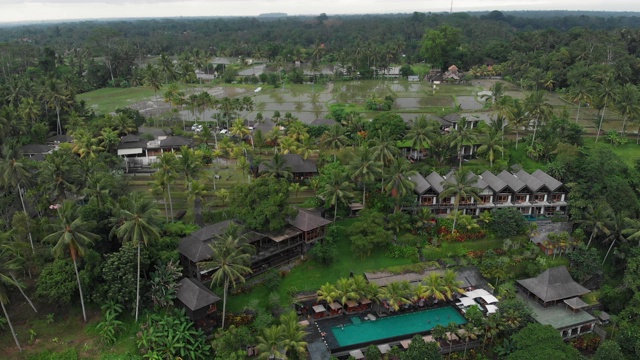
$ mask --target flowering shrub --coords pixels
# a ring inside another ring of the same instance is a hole
[[[596,351],[600,344],[600,337],[594,334],[585,334],[571,340],[570,344],[577,349],[584,352],[593,353]]]
[[[467,257],[472,258],[480,258],[484,256],[488,250],[479,250],[475,251],[470,251],[466,253]],[[502,255],[507,254],[505,250],[501,248],[495,248],[497,249],[492,249],[493,253],[497,255]]]

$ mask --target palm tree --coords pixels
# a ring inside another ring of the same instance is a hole
[[[498,104],[500,100],[505,94],[504,83],[502,82],[497,82],[492,86],[490,88],[491,94],[489,95],[484,95],[480,97],[486,100],[490,100],[492,104],[493,108],[494,107]]]
[[[486,153],[488,158],[490,161],[490,166],[493,167],[493,161],[495,157],[495,152],[498,151],[504,152],[504,146],[499,145],[500,139],[500,133],[493,128],[488,128],[483,134],[479,140],[481,144],[478,148],[477,151],[478,154],[482,154]]]
[[[159,170],[153,175],[157,179],[162,179],[162,183],[166,186],[166,191],[168,195],[171,215],[172,220],[174,215],[172,198],[171,193],[171,184],[174,179],[176,175],[176,170],[179,166],[179,163],[175,154],[170,152],[166,152],[157,157],[157,161],[151,166]]]
[[[598,82],[594,90],[596,93],[594,96],[599,104],[602,108],[600,120],[598,126],[595,143],[597,142],[601,131],[607,106],[616,96],[617,88],[616,90],[617,85],[613,76],[608,75]]]
[[[623,118],[622,135],[625,136],[625,127],[628,120],[636,118],[640,113],[640,107],[638,103],[640,99],[640,92],[636,86],[631,83],[627,83],[619,88],[616,95],[616,107],[618,111]]]
[[[421,152],[431,144],[431,140],[434,135],[439,129],[439,124],[436,126],[432,123],[427,120],[426,116],[422,116],[418,117],[412,122],[410,130],[406,133],[405,139],[411,143],[411,147],[417,151],[423,153]]]
[[[285,344],[284,337],[285,327],[273,325],[264,329],[262,335],[257,336],[258,344],[255,349],[259,352],[258,359],[287,359],[285,352]]]
[[[340,149],[344,147],[348,144],[349,140],[345,135],[345,131],[343,127],[338,124],[331,126],[328,131],[324,133],[320,139],[320,144],[326,148],[336,150]],[[335,162],[336,156],[334,152],[334,160]]]
[[[57,118],[57,126],[56,128],[57,134],[62,134],[63,130],[61,124],[60,113],[71,101],[71,95],[64,90],[60,81],[51,79],[47,81],[44,95],[48,104],[54,108],[56,112]]]
[[[5,305],[9,303],[8,291],[7,287],[11,286],[20,288],[20,285],[11,274],[20,269],[20,259],[15,252],[10,246],[0,246],[0,304],[14,340],[21,353],[22,349],[13,327],[8,313],[5,307]]]
[[[452,301],[454,293],[462,294],[466,291],[460,287],[464,284],[461,281],[457,280],[457,276],[456,272],[450,269],[446,269],[442,277],[443,284],[446,289],[447,297]]]
[[[177,168],[184,176],[184,180],[189,186],[194,179],[196,177],[203,171],[203,167],[202,158],[196,150],[192,149],[187,146],[182,146],[180,149],[180,157],[177,157]]]
[[[541,90],[539,91],[535,91],[529,94],[525,98],[524,103],[524,107],[527,111],[528,119],[534,119],[534,131],[532,139],[532,147],[535,140],[538,124],[547,120],[551,114],[552,110],[551,105],[546,101],[545,96],[545,92]]]
[[[389,169],[389,176],[385,185],[385,189],[390,195],[396,199],[396,210],[399,209],[400,200],[413,191],[415,184],[410,179],[411,176],[417,173],[413,170],[412,171],[409,161],[405,159],[397,159],[391,166]]]
[[[203,197],[208,194],[205,184],[194,179],[189,185],[188,198],[193,201],[195,220],[196,223],[201,226],[204,226],[204,222],[202,216],[202,207]]]
[[[623,218],[625,227],[622,231],[622,235],[624,235],[627,240],[636,241],[640,244],[640,219]]]
[[[26,207],[23,192],[23,186],[26,186],[33,175],[31,174],[29,164],[22,157],[16,145],[14,144],[6,144],[3,152],[4,156],[0,161],[0,182],[4,189],[8,190],[14,187],[18,193],[24,213],[27,218],[29,217]],[[35,252],[31,231],[29,229],[28,234],[33,253]]]
[[[339,302],[344,306],[348,300],[359,300],[359,294],[355,290],[353,286],[353,282],[348,278],[339,278],[335,285],[336,293],[336,297]]]
[[[162,87],[161,82],[161,73],[160,68],[148,62],[144,69],[143,74],[143,81],[144,85],[148,86],[154,90],[154,97],[159,89]]]
[[[233,285],[235,288],[237,282],[244,283],[245,280],[244,275],[253,273],[249,266],[251,259],[251,255],[254,251],[254,247],[247,243],[237,226],[231,225],[224,234],[218,237],[213,243],[209,245],[212,251],[211,260],[201,263],[200,268],[213,269],[212,280],[211,284],[223,285],[223,303],[222,328],[224,329],[226,313],[226,303],[229,285]]]
[[[409,296],[407,287],[400,282],[392,282],[381,288],[379,297],[385,301],[390,308],[397,312],[402,305],[410,303],[407,297]]]
[[[273,157],[271,162],[264,162],[265,169],[261,176],[266,177],[271,177],[280,178],[291,179],[293,175],[291,172],[291,166],[288,165],[286,159],[282,154],[276,153]]]
[[[290,312],[281,316],[279,320],[280,320],[282,331],[284,350],[285,355],[289,353],[296,353],[300,359],[304,358],[307,351],[307,344],[304,340],[307,334],[303,329],[303,326],[299,324],[297,314],[294,312]]]
[[[350,199],[354,197],[353,193],[351,191],[353,187],[352,183],[348,181],[345,174],[335,172],[332,173],[324,187],[319,194],[322,199],[327,203],[334,206],[334,216],[333,220],[335,223],[337,216],[337,210],[339,203],[347,204]]]
[[[419,294],[420,297],[425,298],[431,298],[435,300],[439,300],[443,301],[447,299],[448,294],[449,290],[445,284],[439,273],[433,272],[423,279],[422,283],[424,287],[423,289],[423,293]]]
[[[442,185],[444,189],[440,195],[440,198],[447,198],[454,197],[454,204],[456,213],[453,224],[452,231],[452,235],[455,231],[457,219],[457,215],[459,208],[459,204],[461,200],[471,198],[475,199],[476,201],[480,201],[478,194],[482,190],[474,186],[478,180],[478,176],[476,175],[468,169],[459,169],[454,171],[452,176],[444,181]]]
[[[466,353],[468,346],[469,339],[470,340],[475,340],[478,338],[479,334],[479,329],[474,325],[470,322],[466,324],[465,324],[460,334],[464,341],[465,339],[465,346],[463,354],[463,359],[466,359]]]
[[[123,242],[130,242],[137,246],[137,273],[136,296],[136,305],[135,320],[138,321],[140,293],[140,271],[141,247],[143,243],[146,247],[152,241],[158,240],[160,237],[159,229],[160,219],[155,203],[141,193],[137,192],[126,197],[124,203],[119,212],[119,222],[115,225],[113,230],[118,238]]]
[[[92,242],[100,239],[99,235],[93,233],[89,230],[95,226],[95,222],[84,222],[81,217],[76,215],[74,209],[75,205],[70,201],[67,201],[61,205],[52,205],[52,209],[57,209],[60,219],[60,223],[57,231],[49,235],[42,240],[45,242],[55,242],[56,244],[53,249],[53,253],[58,258],[64,256],[66,248],[68,249],[72,259],[76,276],[80,297],[84,321],[87,321],[82,289],[77,266],[77,258],[85,256],[87,247],[92,244]]]
[[[352,290],[357,294],[357,299],[363,299],[367,298],[369,294],[367,293],[368,289],[368,282],[363,274],[359,274],[350,278],[351,286]]]
[[[160,56],[159,63],[160,68],[165,77],[165,82],[167,85],[170,79],[172,80],[175,79],[176,71],[175,72],[175,67],[171,59],[164,53],[163,52]]]
[[[605,241],[611,241],[611,244],[603,260],[602,265],[604,265],[609,254],[618,240],[623,242],[627,240],[624,233],[623,233],[626,228],[625,221],[625,217],[624,213],[618,213],[613,215],[610,221],[606,225],[610,232]]]
[[[471,123],[467,121],[467,117],[462,117],[458,122],[455,129],[451,133],[452,139],[451,143],[451,147],[456,147],[458,155],[459,161],[459,168],[463,167],[462,166],[462,157],[463,159],[462,147],[465,145],[473,145],[477,140],[474,129],[471,128]]]
[[[374,181],[378,177],[382,175],[382,162],[376,161],[372,150],[365,144],[365,145],[357,149],[354,157],[349,164],[348,168],[351,174],[351,179],[359,182],[362,184],[363,190],[362,201],[363,207],[366,207],[366,183]]]
[[[607,227],[607,225],[612,219],[614,215],[612,209],[603,201],[597,203],[595,208],[593,204],[589,204],[586,210],[584,219],[577,221],[592,230],[587,244],[587,248],[589,247],[592,240],[596,235],[602,234],[606,236],[610,236],[610,231]]]
[[[328,282],[323,285],[320,288],[317,292],[317,296],[318,296],[317,300],[318,302],[323,301],[325,301],[330,304],[337,300],[338,296],[336,287],[332,284]]]
[[[518,99],[514,99],[506,112],[506,117],[510,125],[515,129],[516,135],[516,149],[518,148],[519,136],[519,130],[522,128],[527,126],[528,122],[527,113],[524,106],[523,102]]]
[[[578,81],[574,86],[570,88],[570,101],[578,103],[578,107],[576,117],[576,123],[578,122],[580,113],[581,105],[583,103],[589,103],[591,100],[591,94],[590,90],[585,81]]]

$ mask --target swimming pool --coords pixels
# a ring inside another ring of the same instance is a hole
[[[415,334],[429,331],[438,325],[445,326],[452,322],[461,325],[467,322],[461,314],[456,311],[453,307],[449,306],[435,309],[424,310],[416,312],[380,318],[374,321],[367,320],[360,323],[353,323],[340,326],[335,326],[330,329],[336,339],[340,347],[350,346],[351,345],[371,342],[383,339]]]

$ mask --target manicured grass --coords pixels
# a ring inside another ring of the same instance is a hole
[[[411,264],[410,259],[395,259],[385,256],[385,249],[377,249],[368,257],[364,259],[357,258],[352,254],[350,241],[346,234],[346,229],[358,219],[347,219],[338,222],[340,236],[336,242],[339,254],[339,260],[330,266],[324,266],[312,260],[308,260],[297,266],[286,276],[278,289],[268,289],[264,286],[258,286],[248,293],[230,297],[227,306],[230,311],[241,311],[251,300],[256,299],[260,301],[261,305],[265,304],[268,296],[272,292],[278,293],[282,304],[288,304],[291,299],[287,292],[315,291],[323,284],[327,282],[333,283],[341,277],[348,277],[350,273],[361,274],[366,271],[382,269],[393,266]]]
[[[607,142],[604,136],[600,136],[598,143],[595,143],[595,138],[585,138],[585,146],[593,148],[607,148],[622,158],[629,166],[634,167],[637,160],[640,159],[640,145],[636,144],[635,136],[630,136],[627,144],[615,147],[611,144]]]

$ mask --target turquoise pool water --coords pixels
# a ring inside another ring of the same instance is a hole
[[[358,324],[354,323],[331,328],[332,333],[341,347],[384,339],[429,331],[439,324],[445,326],[452,322],[461,325],[467,322],[462,315],[457,312],[453,307],[444,307],[442,308],[424,310],[416,312],[380,318],[374,321],[364,321]]]

